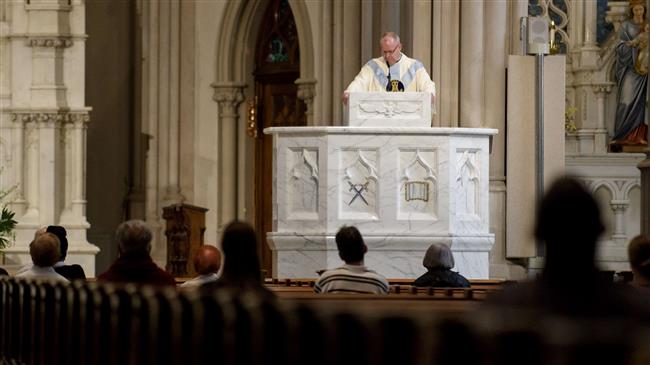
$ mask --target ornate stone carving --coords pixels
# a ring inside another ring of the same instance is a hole
[[[614,83],[605,83],[601,84],[596,84],[592,85],[593,92],[596,94],[608,94],[612,91],[611,90],[614,85]]]
[[[614,25],[615,32],[618,32],[620,26],[628,17],[628,2],[621,1],[619,2],[610,2],[606,5],[608,5],[609,9],[606,13],[605,21]]]
[[[24,123],[32,122],[49,123],[86,123],[90,121],[89,113],[86,111],[45,111],[41,112],[35,111],[24,111],[16,112],[11,113],[11,120],[15,122],[20,121]]]
[[[316,80],[314,79],[298,79],[294,82],[298,85],[297,97],[305,102],[306,108],[306,114],[309,122],[311,118],[313,115],[313,101],[316,94],[315,88]]]
[[[215,83],[211,85],[214,89],[213,99],[219,103],[220,111],[220,115],[223,117],[229,117],[234,118],[238,116],[237,109],[240,103],[244,101],[243,88],[247,85],[240,83]]]
[[[31,37],[27,38],[27,45],[31,47],[57,48],[66,48],[71,47],[73,44],[72,38],[67,37],[51,36]]]

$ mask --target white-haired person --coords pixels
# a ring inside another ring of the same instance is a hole
[[[29,245],[31,258],[33,265],[27,270],[20,272],[16,277],[45,279],[68,282],[67,279],[56,272],[53,265],[59,261],[60,255],[60,242],[57,236],[51,233],[42,233],[35,238]]]
[[[424,268],[427,268],[427,272],[415,280],[412,285],[422,287],[470,287],[469,281],[464,277],[458,273],[451,270],[455,264],[452,252],[446,244],[435,243],[430,246],[425,254],[423,261]]]

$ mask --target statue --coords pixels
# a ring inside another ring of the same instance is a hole
[[[619,42],[616,47],[615,78],[618,90],[614,132],[610,145],[610,151],[617,152],[622,150],[624,146],[647,146],[647,132],[646,107],[648,80],[647,64],[648,52],[648,38],[650,27],[646,19],[646,8],[644,1],[632,0],[629,6],[630,18],[623,22],[619,30]]]

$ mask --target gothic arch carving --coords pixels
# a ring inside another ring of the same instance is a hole
[[[231,82],[240,83],[250,81],[250,74],[253,69],[255,45],[260,23],[268,2],[264,0],[230,0],[225,7],[221,24],[217,38],[215,84],[221,84]],[[309,16],[304,0],[288,0],[295,20],[300,47],[300,79],[314,79],[314,54],[311,27]]]

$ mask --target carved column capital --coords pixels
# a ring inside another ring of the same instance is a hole
[[[49,123],[88,123],[90,119],[88,111],[83,110],[79,111],[58,111],[54,110],[50,111],[15,111],[11,113],[11,120],[15,122],[21,122],[26,123],[30,122]]]
[[[610,93],[614,84],[615,83],[602,83],[598,84],[593,84],[592,87],[593,92],[599,97],[604,97],[605,95]]]
[[[613,200],[609,202],[612,209],[615,213],[618,212],[622,212],[626,210],[628,208],[629,204],[629,200]]]
[[[28,47],[56,48],[67,48],[72,46],[74,41],[69,37],[54,35],[49,36],[32,36],[28,37],[26,42]]]
[[[297,97],[305,102],[306,108],[306,113],[309,121],[313,115],[313,101],[316,94],[315,87],[317,80],[315,79],[297,79],[294,83],[298,85]]]
[[[220,111],[220,116],[225,117],[230,117],[234,118],[238,116],[237,109],[240,103],[244,101],[243,89],[248,85],[244,83],[225,82],[223,83],[214,83],[211,85],[214,90],[213,99],[219,103]]]

